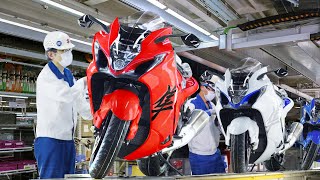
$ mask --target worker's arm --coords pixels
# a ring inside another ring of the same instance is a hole
[[[62,102],[69,103],[75,100],[79,97],[80,93],[84,91],[85,85],[84,78],[82,78],[77,81],[76,80],[74,84],[71,88],[67,82],[60,80],[59,81],[55,80],[47,79],[39,77],[37,81],[37,91],[44,91],[43,95],[44,94],[51,99]],[[36,93],[41,93],[42,95],[42,92],[38,92]]]
[[[89,99],[87,92],[87,90],[84,90],[84,91],[80,93],[80,95],[77,99],[76,104],[78,112],[83,119],[88,120],[92,120],[93,118],[92,114],[91,113]]]

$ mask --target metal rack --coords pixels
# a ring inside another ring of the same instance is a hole
[[[26,99],[30,97],[34,97],[35,99],[36,95],[37,94],[24,93],[8,92],[4,91],[0,91],[0,97],[6,97],[19,98]]]
[[[4,132],[8,131],[14,133],[12,134],[18,133],[16,138],[20,140],[24,139],[23,138],[23,131],[27,131],[32,132],[34,129],[34,125],[24,124],[2,124],[1,122],[0,127],[0,132]],[[35,99],[36,95],[35,94],[23,93],[0,91],[0,99],[6,98],[9,101],[17,99]],[[15,153],[19,153],[18,154],[20,158],[22,155],[21,153],[27,152],[31,152],[33,151],[33,147],[29,145],[30,146],[16,148],[12,148],[0,149],[0,155],[5,155],[5,157],[15,157]],[[19,118],[23,118],[27,117],[33,118],[33,115],[29,116],[30,114],[26,112],[27,108],[27,103],[22,106],[12,107],[10,107],[9,111],[0,111],[3,112],[8,113],[12,113],[17,115],[17,119]],[[37,169],[33,167],[28,167],[28,166],[24,168],[26,169],[19,169],[7,171],[4,171],[0,172],[0,176],[6,176],[17,175],[22,174],[33,173],[37,172]],[[18,111],[13,111],[13,109],[22,109]],[[10,154],[10,156],[6,156],[6,154]]]
[[[33,173],[37,171],[37,169],[17,169],[19,170],[6,171],[0,172],[0,176],[5,176],[18,174],[29,173]]]
[[[33,151],[33,147],[23,147],[19,148],[12,148],[0,149],[0,154],[7,153],[23,152]]]

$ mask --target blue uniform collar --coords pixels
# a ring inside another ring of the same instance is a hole
[[[203,110],[212,109],[211,103],[210,102],[204,102],[199,93],[198,95],[197,93],[196,100],[199,105],[199,106],[203,107],[201,109]],[[206,103],[207,103],[207,104],[209,108],[206,107]]]
[[[58,79],[62,79],[68,83],[71,88],[74,84],[74,78],[71,72],[68,68],[64,68],[64,73],[63,75],[60,71],[52,61],[51,60],[48,64],[48,65],[51,70],[56,76]]]

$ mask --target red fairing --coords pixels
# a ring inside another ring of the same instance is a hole
[[[91,109],[94,116],[94,124],[96,128],[101,128],[101,124],[107,120],[107,114],[111,111],[115,116],[124,121],[130,121],[129,131],[126,140],[134,140],[137,133],[142,128],[138,125],[142,121],[148,125],[148,134],[144,141],[132,152],[126,155],[123,159],[133,160],[148,156],[157,152],[171,145],[173,136],[176,130],[179,119],[180,109],[187,99],[189,97],[196,92],[199,86],[194,78],[184,79],[177,67],[175,59],[176,55],[173,50],[171,42],[167,39],[157,44],[155,40],[160,37],[172,34],[172,27],[163,28],[150,32],[141,42],[140,46],[141,50],[122,70],[115,70],[113,66],[113,60],[110,54],[110,49],[114,42],[119,40],[121,33],[118,17],[110,26],[110,34],[102,31],[96,33],[94,37],[92,51],[94,57],[87,70],[88,85]],[[98,42],[101,50],[105,56],[104,63],[108,65],[101,71],[98,66],[94,48],[95,42]],[[131,91],[132,86],[131,84],[137,84],[147,89],[149,99],[140,99],[145,95],[140,93],[139,87],[136,92]],[[137,68],[150,62],[151,66],[146,66],[146,72],[139,75],[135,74]],[[129,88],[123,88],[122,83],[132,81]],[[155,62],[156,57],[164,57],[159,62]],[[106,92],[110,86],[115,88]]]

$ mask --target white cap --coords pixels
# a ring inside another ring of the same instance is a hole
[[[72,49],[74,46],[74,44],[72,44],[69,36],[65,33],[58,31],[52,31],[54,32],[49,32],[46,36],[43,42],[43,44],[45,51],[46,51],[52,48],[55,49],[61,50],[68,49]]]

